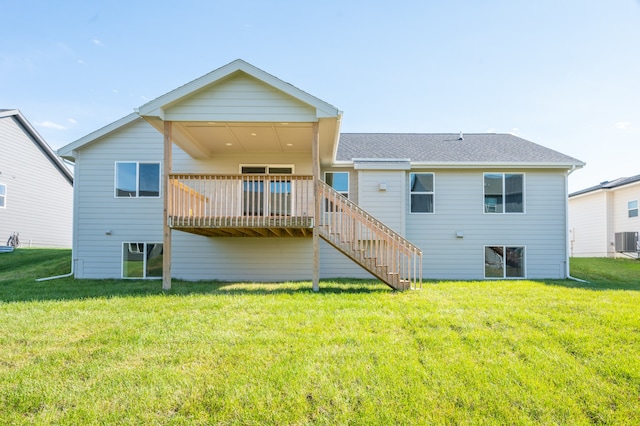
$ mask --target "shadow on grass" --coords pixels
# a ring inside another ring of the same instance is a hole
[[[261,283],[250,283],[211,281],[189,281],[173,280],[171,290],[163,291],[161,280],[130,280],[110,279],[98,280],[63,278],[61,279],[40,282],[29,280],[12,280],[0,281],[0,302],[53,301],[130,297],[164,296],[168,297],[179,296],[208,295],[214,296],[300,294],[308,293],[320,296],[334,294],[393,293],[392,289],[377,281],[353,279],[341,279],[321,281],[319,293],[313,292],[311,282]]]

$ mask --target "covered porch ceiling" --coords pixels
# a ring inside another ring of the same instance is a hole
[[[192,157],[198,159],[206,159],[228,155],[245,155],[267,153],[296,153],[311,156],[312,151],[313,131],[313,122],[245,122],[223,121],[173,121],[172,136],[173,142]],[[321,164],[329,166],[332,162],[337,144],[339,128],[339,119],[335,118],[331,119],[318,119],[319,154]],[[145,117],[158,131],[164,132],[164,121]]]

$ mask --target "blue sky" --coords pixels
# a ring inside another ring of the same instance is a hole
[[[139,1],[0,1],[0,27],[4,33],[0,49],[0,108],[19,108],[55,150],[126,115],[136,107],[239,57],[344,111],[342,132],[487,132],[512,133],[585,161],[588,165],[570,176],[571,191],[623,176],[640,175],[640,2],[636,0],[526,0],[322,1],[183,1],[179,2]]]

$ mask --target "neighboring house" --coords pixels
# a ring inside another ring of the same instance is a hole
[[[340,134],[342,114],[338,109],[239,59],[139,107],[136,112],[58,150],[61,156],[75,162],[76,215],[73,241],[76,278],[163,278],[163,288],[170,288],[171,277],[189,280],[211,279],[255,281],[312,280],[316,290],[319,277],[377,277],[395,288],[409,288],[423,279],[564,278],[568,275],[567,206],[567,175],[583,162],[509,134]]]
[[[637,257],[640,250],[638,243],[638,234],[640,230],[639,204],[640,200],[640,174],[632,177],[624,177],[611,181],[603,182],[598,185],[575,192],[569,195],[569,215],[571,256],[580,257],[607,257],[628,256]]]
[[[4,245],[13,233],[18,234],[22,247],[54,247],[67,248],[72,246],[73,177],[69,170],[22,114],[19,110],[2,109],[0,113],[0,245]]]

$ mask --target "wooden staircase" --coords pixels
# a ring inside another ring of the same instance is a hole
[[[422,287],[422,252],[418,247],[365,211],[322,181],[318,181],[317,192],[317,199],[320,203],[319,236],[366,270],[392,288],[398,290],[416,289]]]

